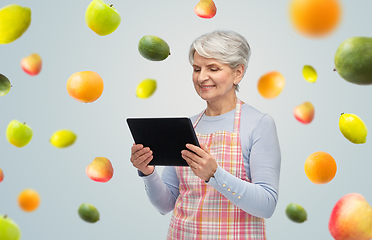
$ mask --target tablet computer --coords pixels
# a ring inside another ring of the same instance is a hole
[[[185,145],[189,143],[200,147],[191,120],[186,117],[176,117],[172,118],[127,118],[126,120],[135,143],[137,144],[141,144],[145,147],[149,147],[153,152],[153,158],[149,164],[150,165],[177,166],[188,166],[187,162],[181,157],[181,151],[185,149],[188,150]]]

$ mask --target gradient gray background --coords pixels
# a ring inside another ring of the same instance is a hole
[[[275,119],[282,153],[279,199],[275,214],[267,222],[267,239],[307,240],[332,238],[328,230],[328,220],[334,204],[347,193],[356,192],[362,194],[372,205],[372,192],[370,188],[370,177],[372,165],[370,141],[360,146],[353,144],[344,138],[337,125],[341,112],[358,114],[368,126],[372,126],[371,101],[371,86],[359,86],[346,82],[334,71],[334,53],[341,42],[352,36],[372,36],[370,11],[372,2],[364,0],[342,1],[343,15],[340,25],[333,33],[321,39],[309,39],[296,34],[288,20],[288,1],[216,0],[217,15],[210,20],[197,17],[193,10],[198,1],[143,0],[139,1],[111,1],[122,16],[122,22],[115,32],[107,36],[98,36],[85,25],[84,15],[90,0],[41,1],[1,0],[0,8],[13,3],[32,8],[32,21],[30,27],[22,37],[12,43],[0,46],[0,72],[10,79],[13,87],[7,95],[0,98],[0,127],[2,134],[0,138],[0,167],[6,176],[0,186],[0,214],[7,214],[20,226],[23,240],[108,239],[165,239],[171,214],[161,216],[147,199],[143,183],[129,160],[133,141],[125,121],[127,117],[193,116],[206,107],[205,102],[195,93],[191,79],[192,69],[188,61],[188,49],[194,39],[204,33],[219,29],[232,29],[246,37],[252,49],[251,60],[237,97],[263,112],[268,113]],[[78,103],[67,94],[66,81],[73,73],[87,70],[96,71],[104,80],[104,92],[96,102],[88,104]],[[326,151],[335,158],[338,168],[336,177],[326,185],[316,185],[309,181],[302,168],[306,159],[314,151]],[[156,35],[167,41],[171,49],[171,56],[162,62],[150,62],[138,54],[137,45],[140,38],[149,34]],[[272,70],[280,71],[286,79],[286,86],[280,95],[273,100],[264,99],[257,91],[257,82],[260,76]],[[23,148],[16,148],[6,140],[5,131],[8,124],[13,118],[29,124],[35,133],[31,142]],[[98,155],[110,159],[115,170],[113,178],[107,184],[91,181],[85,173],[86,166]],[[41,204],[35,212],[25,213],[17,206],[17,196],[25,188],[35,189],[41,195]],[[79,136],[74,145],[65,149],[57,149],[47,141],[55,131],[66,128],[72,130]],[[33,78],[22,71],[19,60],[36,51],[43,60],[42,72]],[[304,126],[293,117],[293,108],[305,101],[311,101],[315,108],[315,117],[312,123]],[[82,221],[77,214],[78,205],[85,202],[93,204],[101,213],[101,220],[93,225]],[[138,99],[135,95],[136,85],[145,78],[157,79],[158,89],[150,99]],[[308,221],[298,224],[290,221],[285,214],[285,208],[291,201],[301,205],[308,211]],[[311,65],[318,71],[318,81],[313,84],[304,80],[301,72],[303,65]]]

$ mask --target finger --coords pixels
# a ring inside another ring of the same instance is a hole
[[[139,150],[143,148],[143,145],[141,144],[134,144],[131,149],[132,151],[132,155]]]
[[[137,159],[137,163],[141,165],[148,160],[148,158],[152,156],[152,151],[150,151],[142,155]]]
[[[190,151],[186,150],[182,150],[181,152],[182,156],[188,157],[187,158],[191,161],[197,162],[200,161],[200,157],[196,154]]]
[[[144,161],[139,164],[139,165],[143,165],[146,166],[150,163],[153,158],[153,155],[151,155],[144,160]]]
[[[201,157],[205,156],[205,151],[199,147],[192,144],[186,144],[186,147],[196,154]]]
[[[133,154],[134,159],[136,159],[149,152],[150,152],[150,148],[146,147],[144,148],[143,148],[139,150]]]
[[[187,164],[191,167],[189,168],[196,169],[196,164],[192,159],[188,157],[183,155],[182,157],[186,160]]]

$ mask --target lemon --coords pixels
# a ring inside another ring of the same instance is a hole
[[[344,136],[347,139],[351,142],[357,144],[362,144],[366,142],[366,139],[368,131],[366,126],[362,119],[357,116],[358,115],[346,113],[342,113],[339,120],[339,127],[341,132]]]
[[[317,79],[317,73],[315,69],[311,66],[309,65],[305,65],[302,70],[302,74],[306,81],[313,83],[315,83]]]
[[[75,141],[77,137],[75,133],[70,130],[64,129],[55,132],[50,139],[50,143],[54,146],[58,148],[64,148],[69,146],[73,144]]]
[[[9,92],[11,88],[11,84],[8,78],[5,76],[1,74],[0,75],[0,96],[4,96]]]
[[[92,205],[88,203],[84,203],[80,205],[78,209],[78,213],[82,220],[83,220],[90,223],[94,223],[98,221],[100,216],[100,215],[97,209]]]
[[[136,95],[137,97],[145,99],[145,98],[149,98],[155,91],[157,87],[157,83],[156,80],[152,79],[146,79],[139,83],[138,87],[137,85]]]
[[[288,218],[293,221],[299,223],[301,223],[307,220],[307,213],[304,208],[300,205],[295,203],[290,203],[287,207],[285,211]]]
[[[23,33],[27,30],[30,25],[31,21],[31,12],[30,8],[21,6],[16,4],[10,4],[0,9],[0,44],[6,44],[10,43],[14,41],[23,35]]]
[[[170,54],[170,48],[168,44],[162,39],[159,37],[152,35],[146,35],[141,38],[138,44],[138,49],[140,54],[145,58],[152,61],[161,61],[166,59]]]

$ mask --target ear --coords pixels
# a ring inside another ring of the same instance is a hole
[[[245,68],[246,67],[242,64],[238,65],[235,69],[235,76],[234,83],[239,84],[239,83],[243,77]]]

